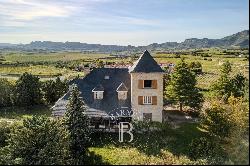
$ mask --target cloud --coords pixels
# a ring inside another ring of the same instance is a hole
[[[5,16],[5,19],[12,20],[16,20],[29,21],[33,20],[37,18],[46,17],[65,17],[70,16],[72,12],[76,10],[77,7],[75,6],[70,5],[66,3],[58,3],[54,1],[28,0],[2,0],[0,3],[0,15]]]

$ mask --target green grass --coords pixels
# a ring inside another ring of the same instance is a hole
[[[79,76],[83,76],[85,74],[82,72],[72,71],[72,70],[65,68],[57,68],[53,66],[38,65],[22,66],[1,66],[0,64],[0,78],[15,79],[15,80],[19,78],[23,73],[27,72],[40,77],[42,80],[49,79],[59,76],[61,76],[67,79],[73,78],[79,75]]]
[[[90,151],[96,155],[102,158],[102,162],[110,164],[169,164],[192,164],[196,163],[189,157],[189,144],[191,143],[192,139],[200,137],[204,134],[199,129],[197,124],[184,123],[177,129],[173,129],[168,126],[163,124],[160,128],[162,130],[156,131],[150,131],[143,133],[138,133],[134,132],[134,139],[131,143],[127,142],[121,143],[118,140],[118,133],[96,133],[93,147],[90,148]],[[125,136],[125,140],[129,141],[129,138]]]
[[[0,108],[0,121],[1,119],[12,120],[21,120],[26,117],[30,117],[34,115],[40,115],[51,116],[51,111],[49,106],[35,106],[26,108],[22,107],[10,107]]]
[[[21,53],[16,53],[9,55],[5,55],[4,57],[7,62],[54,62],[63,61],[65,62],[77,60],[94,59],[109,57],[109,54],[96,54],[98,53],[89,54],[74,52],[60,52],[58,53],[54,53],[42,54],[38,53],[31,55],[29,55]]]

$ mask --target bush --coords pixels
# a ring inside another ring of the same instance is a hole
[[[0,78],[0,93],[1,91],[0,96],[0,108],[2,107],[11,106],[13,102],[13,92],[14,88],[13,84],[12,84],[6,79]]]
[[[196,160],[197,159],[206,159],[211,162],[214,162],[218,164],[218,162],[222,162],[223,160],[223,156],[224,156],[222,148],[221,149],[217,142],[212,140],[211,138],[201,137],[202,138],[197,138],[193,140],[192,141],[189,145],[189,153],[192,158]]]
[[[48,165],[61,164],[65,164],[69,163],[68,146],[67,137],[67,133],[63,126],[61,125],[60,121],[52,120],[45,117],[38,117],[34,116],[34,117],[23,120],[23,125],[13,129],[10,133],[10,137],[8,141],[8,146],[4,150],[5,156],[10,156],[5,160],[18,161],[18,164],[37,165]],[[8,161],[6,161],[7,164],[12,164]]]
[[[8,122],[6,121],[0,121],[0,148],[5,146],[7,145],[6,140],[8,139],[8,135],[10,132],[10,126]]]

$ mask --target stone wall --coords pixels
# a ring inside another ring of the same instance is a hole
[[[163,73],[131,73],[131,102],[132,110],[134,111],[133,116],[134,119],[143,120],[143,113],[152,113],[152,120],[162,122],[163,99]],[[138,96],[157,96],[157,105],[139,105],[138,102]],[[139,80],[157,80],[157,89],[139,89],[138,84],[139,84]]]

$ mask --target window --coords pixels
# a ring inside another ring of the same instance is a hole
[[[105,75],[104,79],[108,80],[110,77],[107,75]]]
[[[151,105],[152,103],[152,96],[143,96],[143,104],[147,104]]]
[[[144,88],[152,88],[152,80],[144,80]]]
[[[97,92],[99,91],[95,91],[94,94],[94,99],[103,99],[103,92],[101,91]]]
[[[94,98],[97,99],[98,99],[98,92],[94,92]]]

